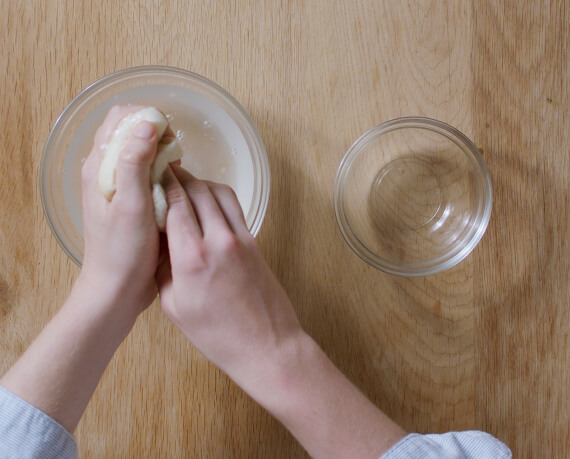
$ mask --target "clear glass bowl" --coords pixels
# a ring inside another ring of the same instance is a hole
[[[45,216],[56,239],[63,249],[79,266],[82,262],[83,246],[81,207],[80,172],[82,162],[91,149],[94,134],[110,107],[116,104],[152,105],[166,113],[184,151],[182,165],[200,178],[226,183],[234,188],[244,212],[249,230],[255,236],[259,231],[265,215],[269,197],[270,183],[270,171],[264,144],[251,118],[239,103],[222,88],[200,75],[176,68],[159,66],[144,66],[126,69],[109,75],[92,84],[75,97],[58,118],[46,142],[40,166],[40,192]]]
[[[492,189],[489,175],[483,159],[474,144],[458,130],[442,122],[426,118],[406,117],[382,123],[362,135],[348,150],[338,170],[334,187],[334,206],[338,225],[347,243],[360,257],[372,266],[387,273],[406,276],[421,276],[441,272],[459,263],[476,247],[487,227],[492,209]]]

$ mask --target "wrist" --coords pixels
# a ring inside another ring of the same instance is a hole
[[[251,367],[245,369],[246,377],[236,381],[252,398],[279,419],[287,415],[286,411],[291,405],[291,401],[298,399],[305,389],[312,372],[319,371],[329,360],[314,340],[300,328],[299,332],[289,338],[273,351],[263,355],[262,361],[253,362]]]
[[[278,358],[274,358],[268,365],[268,371],[249,386],[242,386],[254,399],[286,427],[305,448],[312,457],[379,457],[405,435],[404,431],[386,416],[359,391],[334,365],[313,339],[303,333],[280,350]]]
[[[126,336],[132,328],[141,309],[130,304],[124,291],[117,286],[109,285],[100,285],[95,282],[88,276],[81,273],[74,285],[68,299],[64,305],[63,309],[68,310],[73,310],[82,315],[85,321],[89,321],[94,323],[98,323],[104,326],[112,325],[110,331]]]

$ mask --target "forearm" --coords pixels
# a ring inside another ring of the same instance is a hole
[[[1,385],[44,412],[64,426],[68,431],[73,432],[87,405],[110,359],[133,325],[135,318],[126,313],[117,313],[112,303],[119,300],[105,292],[99,292],[99,295],[87,294],[80,281],[74,288],[70,296],[61,309],[21,357],[0,381]]]
[[[378,458],[405,435],[404,431],[386,416],[365,397],[332,363],[312,339],[304,334],[299,339],[295,339],[282,350],[279,359],[273,364],[268,364],[270,371],[252,380],[252,384],[244,383],[244,389],[289,429],[312,457],[347,457]]]

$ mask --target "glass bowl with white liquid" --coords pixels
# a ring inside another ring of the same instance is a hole
[[[75,97],[58,118],[46,142],[40,166],[40,192],[45,216],[56,239],[68,256],[81,267],[83,252],[83,228],[81,210],[80,168],[91,149],[95,132],[113,105],[141,105],[154,106],[166,114],[184,152],[181,165],[199,178],[227,184],[234,189],[244,213],[249,230],[255,236],[259,231],[266,212],[270,187],[270,171],[265,147],[257,129],[247,112],[229,93],[211,81],[197,74],[182,69],[160,66],[145,66],[126,69],[106,76],[92,84]]]

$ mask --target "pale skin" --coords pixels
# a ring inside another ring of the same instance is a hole
[[[248,231],[236,194],[229,187],[199,180],[175,163],[167,169],[163,182],[169,206],[166,222],[166,237],[161,240],[154,220],[149,175],[157,144],[156,131],[151,123],[140,122],[122,152],[117,169],[117,191],[109,203],[97,189],[97,174],[103,153],[101,145],[108,143],[113,131],[124,116],[143,107],[113,107],[97,132],[93,148],[82,169],[85,250],[82,270],[67,301],[27,350],[0,381],[1,385],[49,415],[71,432],[75,429],[111,357],[132,328],[138,315],[149,306],[159,291],[162,309],[195,347],[287,428],[313,457],[378,458],[405,435],[404,431],[377,408],[334,366],[315,342],[302,329],[287,295],[265,262],[255,240]]]

